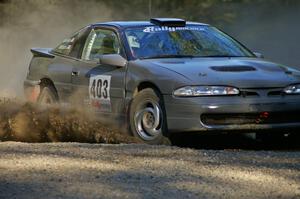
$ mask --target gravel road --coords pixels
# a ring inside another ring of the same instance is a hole
[[[114,198],[251,198],[300,198],[300,152],[245,151],[237,150],[195,150],[183,148],[164,146],[150,146],[134,144],[127,145],[123,144],[117,145],[66,143],[46,143],[33,144],[13,142],[2,142],[0,146],[0,198]]]

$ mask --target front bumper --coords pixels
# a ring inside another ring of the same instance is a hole
[[[300,128],[300,96],[287,96],[265,97],[251,97],[245,98],[241,96],[205,97],[180,98],[169,95],[164,95],[165,109],[166,107],[167,123],[169,132],[189,132],[222,131],[230,131],[241,130],[252,131],[250,130],[291,129]],[[205,120],[203,116],[212,116],[213,119]]]

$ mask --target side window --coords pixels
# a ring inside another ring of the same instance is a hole
[[[87,38],[82,54],[82,59],[87,60],[98,60],[100,55],[107,54],[120,54],[120,46],[118,38],[115,32],[111,30],[101,29],[93,29]]]
[[[85,28],[76,33],[70,38],[64,40],[59,46],[54,49],[54,52],[64,55],[73,57],[78,58],[80,54],[85,41],[85,39],[87,32],[87,28]]]
[[[73,37],[66,39],[57,47],[54,50],[54,52],[64,55],[67,55],[67,57],[70,53],[72,49],[74,42],[76,38],[76,36],[73,36]]]

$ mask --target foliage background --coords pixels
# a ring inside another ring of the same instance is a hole
[[[299,24],[300,16],[300,0],[121,0],[28,0],[0,0],[0,74],[5,74],[5,76],[0,76],[0,92],[3,91],[11,93],[12,89],[17,95],[22,91],[21,83],[26,74],[31,55],[29,49],[33,47],[54,47],[64,38],[76,30],[90,23],[112,20],[149,20],[150,17],[172,17],[183,18],[189,20],[198,21],[211,24],[218,27],[233,36],[254,51],[263,53],[267,59],[288,65],[300,68],[300,41],[299,37],[300,33],[300,28]]]

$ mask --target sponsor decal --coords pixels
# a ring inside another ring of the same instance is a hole
[[[199,27],[169,27],[165,26],[161,27],[157,27],[151,26],[152,27],[147,27],[142,31],[147,33],[156,32],[172,32],[184,30],[190,30],[201,31],[205,31],[205,28]]]

